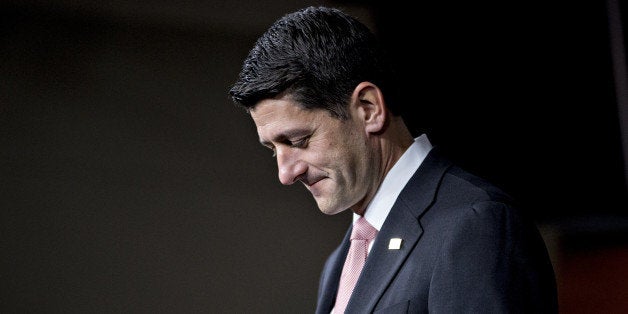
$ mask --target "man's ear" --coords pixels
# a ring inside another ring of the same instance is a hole
[[[380,89],[375,84],[368,82],[362,82],[357,85],[352,94],[351,101],[358,118],[362,120],[365,126],[365,131],[368,133],[379,133],[385,130],[387,120],[386,109],[383,95]]]

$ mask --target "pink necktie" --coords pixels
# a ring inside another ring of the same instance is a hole
[[[369,242],[373,240],[377,234],[377,229],[370,225],[364,217],[360,217],[354,224],[350,240],[351,242],[348,254],[345,261],[340,279],[338,292],[333,312],[336,313],[344,313],[344,312],[366,260]]]

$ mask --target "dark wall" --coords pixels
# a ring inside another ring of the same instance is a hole
[[[434,142],[450,152],[452,157],[471,169],[499,184],[525,203],[539,220],[558,220],[575,216],[628,216],[628,198],[614,78],[606,1],[578,3],[564,1],[537,1],[506,3],[502,1],[475,2],[461,1],[418,4],[417,10],[404,10],[376,1],[374,5],[380,34],[398,63],[399,72],[403,75],[402,85],[413,111],[409,120],[414,129],[431,133]]]
[[[229,86],[236,78],[242,61],[258,34],[183,27],[178,25],[121,21],[102,15],[93,15],[52,8],[12,6],[0,10],[0,203],[0,313],[250,313],[307,312],[313,309],[322,262],[341,239],[350,220],[346,214],[328,218],[319,212],[305,188],[281,186],[277,178],[275,160],[260,144],[249,117],[226,97]]]

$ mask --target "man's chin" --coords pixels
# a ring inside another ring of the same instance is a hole
[[[340,213],[346,210],[345,208],[340,209],[336,208],[332,208],[321,206],[319,204],[319,208],[322,213],[328,215],[335,215]]]

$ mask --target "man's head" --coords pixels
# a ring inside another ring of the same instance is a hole
[[[377,190],[386,173],[412,140],[400,117],[395,117],[384,97],[384,88],[393,88],[388,79],[388,71],[374,35],[363,24],[336,9],[310,7],[285,16],[272,25],[258,40],[246,59],[238,80],[230,91],[233,100],[247,109],[255,123],[261,144],[273,150],[277,159],[280,182],[287,185],[301,181],[314,197],[321,211],[327,214],[336,214],[348,208],[361,215]]]
[[[388,106],[395,103],[397,84],[393,83],[390,71],[376,37],[364,24],[337,9],[322,7],[309,7],[284,16],[275,22],[257,41],[245,60],[237,82],[231,87],[230,94],[234,101],[248,109],[254,108],[259,101],[277,96],[281,93],[288,94],[299,104],[306,108],[323,108],[342,120],[347,118],[346,106],[353,91],[360,82],[368,81],[376,85],[386,93]],[[394,108],[390,108],[393,113],[397,113]]]

